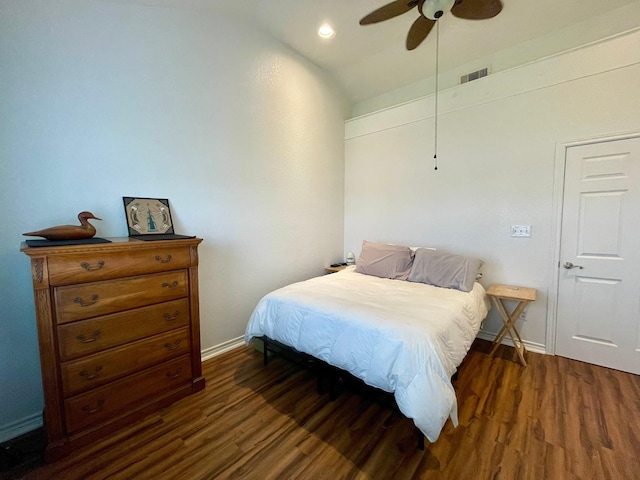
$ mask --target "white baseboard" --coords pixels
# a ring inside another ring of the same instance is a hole
[[[244,345],[244,335],[239,337],[235,338],[218,345],[211,347],[201,351],[201,360],[204,361],[212,358],[233,349],[238,347]]]
[[[523,340],[526,350],[532,352],[542,354],[547,354],[545,345],[524,340]],[[496,337],[498,333],[489,332],[482,330],[478,333],[477,337],[484,340],[493,341]],[[513,347],[513,343],[507,334],[503,339],[501,343],[502,344]]]
[[[6,425],[0,426],[0,442],[4,442],[12,439],[41,427],[43,424],[42,413],[36,413]]]
[[[238,347],[244,345],[244,335],[215,346],[202,350],[201,355],[202,361],[210,359],[216,356]],[[537,343],[524,340],[523,342],[527,350],[536,353],[543,354],[547,354],[546,349],[544,344]],[[498,334],[482,330],[478,333],[477,337],[484,340],[493,341]],[[506,336],[501,343],[505,345],[513,347],[513,344],[510,338]]]
[[[233,349],[244,345],[244,336],[241,336],[201,351],[201,357],[202,361],[207,360]],[[545,345],[544,344],[532,342],[525,340],[523,342],[527,350],[536,353],[543,354],[547,354]],[[497,335],[496,333],[480,330],[477,336],[478,338],[489,341],[493,341]],[[510,338],[506,336],[501,343],[505,345],[513,347],[513,344]]]

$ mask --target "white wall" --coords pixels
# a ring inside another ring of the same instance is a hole
[[[42,402],[37,341],[28,258],[18,251],[23,232],[75,221],[76,213],[87,209],[105,220],[96,223],[99,236],[126,236],[122,196],[145,196],[169,198],[177,231],[205,238],[200,251],[200,282],[202,345],[205,351],[241,336],[252,309],[263,294],[286,283],[323,273],[323,266],[342,258],[343,242],[344,149],[343,122],[349,108],[340,91],[319,69],[282,45],[227,16],[88,0],[0,0],[0,203],[4,206],[0,236],[0,326],[0,441],[39,425]]]
[[[438,171],[434,171],[434,97],[430,96],[348,121],[345,129],[346,141],[345,250],[359,253],[362,239],[416,246],[428,246],[485,259],[483,284],[502,283],[529,286],[538,289],[538,300],[531,306],[521,327],[522,336],[533,346],[544,350],[549,279],[556,269],[553,257],[555,216],[553,201],[556,148],[562,142],[640,129],[640,29],[598,43],[544,59],[441,92],[439,99]],[[532,224],[532,238],[510,238],[510,225]],[[496,333],[501,324],[496,312],[492,311],[484,328],[489,333]]]

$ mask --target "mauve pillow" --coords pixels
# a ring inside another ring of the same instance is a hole
[[[409,247],[387,244],[382,244],[365,241],[363,241],[362,250],[356,264],[355,272],[384,278],[404,280],[407,279],[411,268],[413,257],[413,252]]]
[[[467,292],[471,291],[480,269],[484,262],[479,259],[461,256],[428,249],[419,248],[415,251],[414,259],[408,279],[409,281],[424,283],[446,288],[452,288]]]

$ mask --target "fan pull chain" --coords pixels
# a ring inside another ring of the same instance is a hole
[[[434,163],[435,167],[434,170],[438,170],[437,160],[438,138],[438,85],[439,57],[439,21],[436,21],[436,58],[435,81],[435,98],[434,135]]]

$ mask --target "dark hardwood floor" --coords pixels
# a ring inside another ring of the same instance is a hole
[[[562,358],[528,353],[529,366],[520,366],[512,349],[502,346],[495,357],[488,357],[489,343],[477,339],[461,368],[457,385],[460,425],[454,429],[449,421],[438,441],[418,451],[413,424],[399,413],[355,391],[345,389],[334,402],[317,393],[314,373],[285,359],[276,357],[264,368],[261,353],[244,346],[203,363],[207,388],[119,432],[106,440],[82,448],[63,460],[22,473],[18,478],[37,479],[291,479],[559,479],[640,479],[640,377]]]

